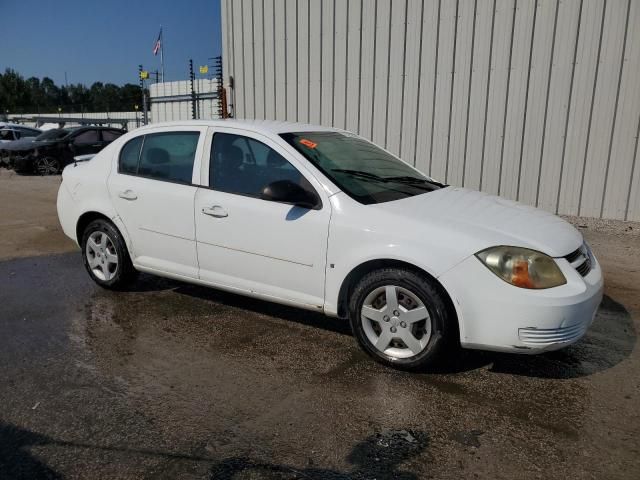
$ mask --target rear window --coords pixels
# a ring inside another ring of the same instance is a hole
[[[121,151],[119,161],[119,173],[132,174],[137,174],[138,164],[144,136],[140,136],[133,139],[124,145]]]
[[[150,134],[145,136],[137,172],[138,175],[159,180],[188,184],[192,184],[193,165],[200,132],[167,132],[165,133]]]

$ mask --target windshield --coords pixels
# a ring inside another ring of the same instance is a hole
[[[446,186],[425,176],[377,146],[355,135],[344,132],[325,131],[323,132],[308,132],[286,133],[279,135],[285,140],[333,181],[342,191],[363,204],[372,204],[390,201],[423,194]]]
[[[64,129],[57,129],[49,130],[39,135],[35,139],[36,141],[51,140],[61,139],[66,136],[74,130],[70,128]]]

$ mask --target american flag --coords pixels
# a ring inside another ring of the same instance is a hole
[[[162,28],[161,28],[157,39],[155,43],[154,44],[153,51],[153,55],[156,56],[160,50],[162,45],[161,46],[162,40]]]

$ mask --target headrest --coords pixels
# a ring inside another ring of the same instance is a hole
[[[276,168],[285,165],[288,161],[285,159],[279,154],[275,151],[274,150],[270,150],[266,160],[267,166]]]
[[[226,145],[220,149],[220,160],[219,160],[224,168],[234,169],[238,169],[243,163],[244,155],[242,149],[236,146],[230,145]]]
[[[146,153],[147,161],[151,164],[165,164],[170,163],[170,157],[167,151],[163,149],[159,148],[150,148]]]

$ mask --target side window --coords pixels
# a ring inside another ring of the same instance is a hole
[[[73,142],[78,145],[89,144],[93,144],[99,142],[98,134],[98,130],[87,130],[80,133],[74,138]]]
[[[14,139],[13,131],[8,129],[2,129],[4,130],[0,130],[0,140],[9,141],[13,141]]]
[[[146,135],[142,149],[138,171],[138,175],[156,179],[180,183],[191,184],[194,160],[199,136],[199,132],[169,132]]]
[[[124,133],[119,131],[113,130],[102,130],[102,137],[104,142],[111,142],[115,140],[121,136]]]
[[[131,140],[125,144],[120,153],[119,160],[119,167],[118,169],[119,173],[132,174],[137,174],[139,158],[144,136],[140,136]]]
[[[212,144],[210,162],[209,185],[216,190],[261,198],[263,188],[273,182],[283,180],[289,180],[313,191],[313,188],[294,166],[274,150],[262,143],[249,137],[223,133],[215,133]]]

